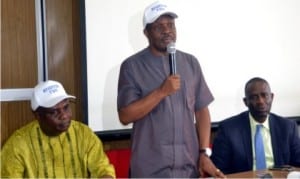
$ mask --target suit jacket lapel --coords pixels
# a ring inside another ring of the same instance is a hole
[[[242,139],[244,147],[245,154],[247,155],[247,161],[249,169],[252,169],[253,167],[253,159],[252,146],[252,142],[251,131],[250,122],[248,114],[248,112],[247,112],[242,115],[245,115],[241,118],[243,118],[243,127],[241,129]]]
[[[281,161],[279,157],[280,155],[281,157],[280,152],[278,149],[280,148],[279,144],[280,145],[279,141],[277,139],[281,138],[280,137],[280,136],[275,135],[280,133],[280,132],[276,125],[276,123],[275,119],[272,118],[274,118],[270,113],[269,119],[270,131],[272,147],[274,162],[275,165],[279,163],[281,162],[279,161]]]

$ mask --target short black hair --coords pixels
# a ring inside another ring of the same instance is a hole
[[[245,92],[244,90],[246,96],[247,93],[247,90],[250,84],[254,82],[261,82],[266,83],[269,87],[269,85],[268,81],[260,77],[253,77],[255,78],[251,78],[245,85],[245,90],[244,88]]]

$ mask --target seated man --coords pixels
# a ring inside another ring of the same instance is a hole
[[[213,145],[212,160],[217,167],[226,174],[252,170],[257,170],[264,169],[275,166],[290,165],[300,167],[300,139],[296,122],[291,120],[286,119],[270,112],[274,94],[273,94],[267,81],[261,78],[253,78],[246,83],[245,88],[245,93],[244,102],[249,110],[225,120],[220,123],[217,134],[214,140]],[[261,128],[261,135],[256,135],[256,124],[260,124]],[[258,136],[262,136],[262,143],[260,139]],[[261,151],[254,152],[260,148]]]
[[[1,152],[1,177],[26,178],[57,178],[77,178],[96,177],[115,178],[115,171],[113,165],[110,164],[109,160],[104,152],[102,143],[100,140],[89,127],[77,121],[71,120],[72,114],[69,100],[76,97],[68,95],[62,85],[58,82],[50,80],[39,84],[34,88],[31,104],[33,112],[37,119],[18,130],[14,132],[4,145]]]

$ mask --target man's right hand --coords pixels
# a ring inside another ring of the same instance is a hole
[[[161,92],[167,96],[168,96],[174,93],[180,89],[180,76],[178,75],[170,75],[163,83],[160,88]]]

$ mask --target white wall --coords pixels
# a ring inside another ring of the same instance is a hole
[[[215,96],[215,100],[210,106],[212,121],[219,121],[246,109],[242,101],[244,86],[247,80],[255,76],[259,76],[268,80],[275,95],[272,111],[284,116],[300,116],[300,58],[300,0],[295,0],[168,0],[180,17],[176,19],[177,33],[177,41],[176,45],[178,49],[194,54],[200,62],[209,86]],[[149,0],[86,0],[87,63],[88,81],[88,92],[89,126],[96,131],[110,130],[128,128],[132,126],[123,126],[119,123],[116,104],[117,90],[117,84],[120,64],[124,59],[148,45],[142,31],[142,14],[145,7],[153,1]]]

